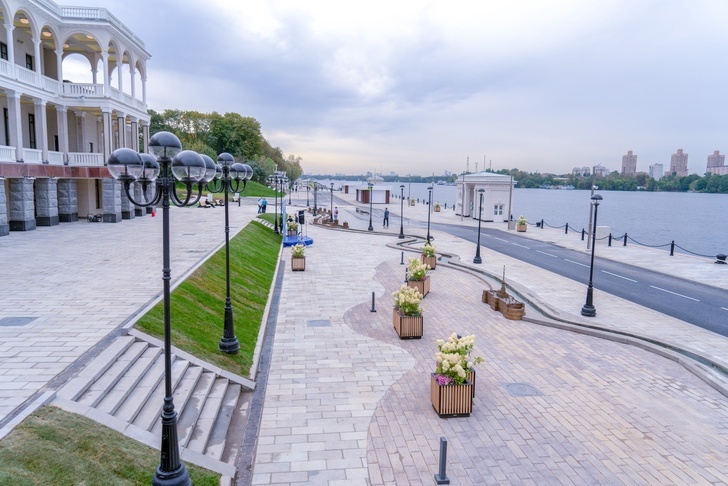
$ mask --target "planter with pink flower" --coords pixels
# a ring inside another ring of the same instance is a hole
[[[435,355],[437,365],[435,372],[431,374],[431,400],[433,407],[440,417],[469,416],[472,411],[472,405],[475,392],[475,365],[484,361],[481,357],[473,358],[471,354],[474,346],[475,335],[461,337],[454,333],[446,340],[437,340],[438,351]]]

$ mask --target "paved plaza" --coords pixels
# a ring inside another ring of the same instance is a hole
[[[315,240],[307,252],[306,272],[290,271],[290,249],[283,249],[280,264],[285,266],[254,464],[253,484],[434,484],[441,436],[449,441],[447,473],[454,484],[728,484],[728,399],[715,388],[726,389],[725,377],[703,370],[702,378],[678,362],[635,345],[553,327],[587,323],[608,330],[623,330],[690,350],[728,366],[728,339],[596,290],[597,318],[580,317],[586,286],[482,248],[483,265],[471,265],[475,245],[444,233],[432,232],[439,251],[452,256],[432,273],[432,292],[424,299],[425,330],[422,340],[399,340],[392,326],[392,294],[404,280],[403,256],[415,256],[421,239],[404,248],[398,247],[399,203],[390,204],[390,229],[381,229],[381,208],[375,208],[374,234],[366,232],[369,215],[348,196],[336,194],[334,203],[354,231],[343,231],[307,224],[304,231]],[[159,214],[117,224],[73,223],[0,238],[0,267],[4,270],[0,297],[0,333],[0,420],[9,418],[24,401],[42,396],[69,377],[95,343],[114,338],[116,330],[158,297],[161,290],[161,218]],[[429,400],[429,375],[434,369],[435,341],[452,333],[477,334],[474,355],[486,358],[477,370],[475,405],[471,417],[440,419]],[[173,210],[172,277],[177,282],[223,244],[222,208]],[[599,249],[601,255],[637,263],[648,261],[651,267],[728,289],[728,270],[705,259],[677,256],[662,263],[652,250],[636,247]],[[499,285],[489,275],[501,275],[505,265],[509,284],[549,315],[545,317],[529,306],[526,321],[508,321],[479,300],[483,290]],[[424,236],[425,208],[405,208],[405,234]],[[255,216],[254,200],[230,208],[234,234]],[[579,248],[578,238],[563,238],[558,231],[530,230],[525,235]],[[433,222],[458,223],[460,218],[450,213],[433,213]],[[300,195],[293,197],[293,206],[306,206]]]

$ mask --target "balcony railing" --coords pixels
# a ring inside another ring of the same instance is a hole
[[[27,148],[23,148],[23,159],[25,163],[38,164],[43,164],[42,154],[41,150]]]
[[[15,147],[7,146],[0,146],[0,162],[16,162],[15,153]]]
[[[64,165],[64,160],[63,153],[54,151],[49,151],[48,156],[49,157],[48,162],[51,165]]]
[[[68,153],[68,166],[104,166],[104,161],[102,153]]]

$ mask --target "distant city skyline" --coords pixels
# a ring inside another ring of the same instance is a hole
[[[691,155],[688,172],[704,174],[706,156],[725,147],[728,119],[721,110],[728,81],[728,28],[728,2],[717,0],[682,2],[611,0],[571,0],[504,2],[431,2],[378,0],[343,2],[272,0],[245,2],[229,0],[157,0],[154,11],[142,0],[87,0],[71,3],[105,7],[140,36],[152,57],[147,74],[149,108],[239,113],[260,120],[264,136],[287,155],[301,156],[304,169],[319,172],[463,172],[467,160],[492,162],[493,168],[517,168],[528,171],[567,173],[574,167],[602,165],[619,172],[621,156],[629,149],[640,156],[636,170],[645,173],[651,164],[667,164],[678,146]]]

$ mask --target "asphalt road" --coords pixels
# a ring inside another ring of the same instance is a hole
[[[594,269],[593,286],[598,289],[728,337],[728,291],[610,260],[599,258],[597,245]],[[568,249],[552,244],[492,229],[483,229],[481,233],[481,246],[540,267],[584,284],[584,302],[589,278],[591,253]],[[434,224],[430,227],[474,242],[473,257],[478,229],[454,225]],[[599,303],[595,299],[594,305],[599,313]]]

